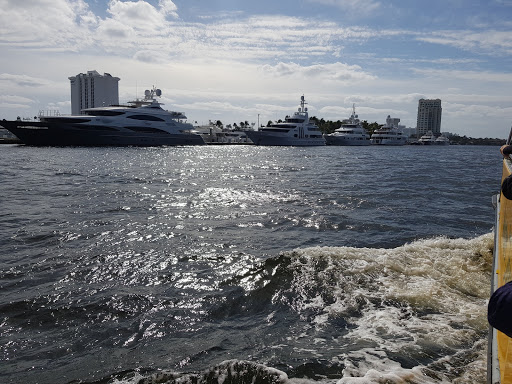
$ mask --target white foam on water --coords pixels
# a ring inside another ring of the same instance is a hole
[[[328,326],[330,318],[342,317],[348,321],[347,332],[338,342],[355,346],[338,358],[345,367],[344,377],[339,383],[398,383],[485,382],[487,320],[486,309],[489,291],[493,235],[487,234],[473,239],[450,239],[443,237],[421,240],[392,249],[337,247],[319,247],[295,250],[291,254],[292,261],[290,265],[295,275],[292,289],[297,291],[300,298],[294,307],[300,312],[315,306],[319,312],[313,322],[316,327]],[[308,292],[320,291],[331,299],[320,299],[317,294],[308,298]]]

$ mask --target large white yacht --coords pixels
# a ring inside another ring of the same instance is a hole
[[[0,125],[9,130],[21,140],[24,144],[40,146],[145,146],[200,145],[205,143],[200,135],[194,133],[194,127],[186,121],[186,116],[180,112],[170,112],[163,109],[155,97],[161,97],[161,91],[158,89],[146,90],[144,100],[138,100],[131,102],[126,106],[115,106],[91,108],[82,110],[83,115],[59,116],[41,116],[35,121],[28,121],[19,119],[12,121],[0,120]]]
[[[405,145],[408,139],[398,127],[397,125],[400,119],[396,118],[391,118],[389,114],[386,120],[386,124],[377,130],[373,133],[370,140],[372,145],[385,145],[396,146]]]
[[[301,96],[301,101],[300,108],[291,117],[287,116],[284,122],[280,123],[272,124],[266,127],[261,127],[256,131],[250,129],[244,132],[255,145],[272,146],[325,146],[325,141],[319,129],[314,123],[310,122],[304,96]]]
[[[336,129],[333,133],[324,135],[327,145],[350,146],[359,146],[370,145],[370,136],[364,128],[357,115],[355,112],[355,105],[353,105],[353,111],[351,116],[347,119],[343,121],[341,127]]]

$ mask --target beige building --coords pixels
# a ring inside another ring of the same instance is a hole
[[[118,77],[114,77],[107,73],[100,75],[96,70],[89,71],[85,74],[81,73],[75,76],[69,78],[71,85],[71,113],[74,115],[81,114],[82,109],[97,107],[113,105],[119,104],[119,100],[118,83],[120,79]]]
[[[439,99],[420,99],[418,104],[417,123],[417,136],[418,138],[424,135],[429,132],[431,132],[436,136],[441,136],[441,117],[442,113],[441,100]]]

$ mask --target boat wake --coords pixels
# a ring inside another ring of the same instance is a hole
[[[109,377],[112,383],[305,383],[309,382],[348,383],[485,383],[487,321],[486,308],[492,251],[492,233],[473,239],[451,239],[442,237],[418,241],[391,249],[339,247],[318,247],[293,250],[255,264],[248,270],[223,282],[224,298],[211,308],[203,321],[223,330],[210,328],[220,339],[217,346],[176,362],[173,370],[156,372],[135,370]],[[219,360],[208,368],[195,370],[200,360],[204,362]],[[230,344],[230,348],[223,348],[224,343]],[[211,355],[205,359],[198,355]]]

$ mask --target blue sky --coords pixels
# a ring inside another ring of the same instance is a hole
[[[417,107],[419,98],[441,98],[443,108],[442,131],[475,137],[507,137],[512,121],[512,0],[475,1],[471,0],[390,1],[368,0],[261,0],[257,1],[213,0],[22,0],[0,0],[0,118],[34,116],[41,110],[58,110],[62,113],[70,113],[70,89],[68,77],[91,70],[120,77],[120,102],[127,102],[154,85],[163,90],[162,102],[167,109],[184,111],[192,122],[202,124],[219,119],[225,124],[243,121],[256,122],[259,114],[260,123],[282,118],[296,109],[302,94],[306,97],[311,115],[333,120],[349,117],[353,103],[361,119],[384,124],[387,115],[400,118],[406,127],[415,127]]]

